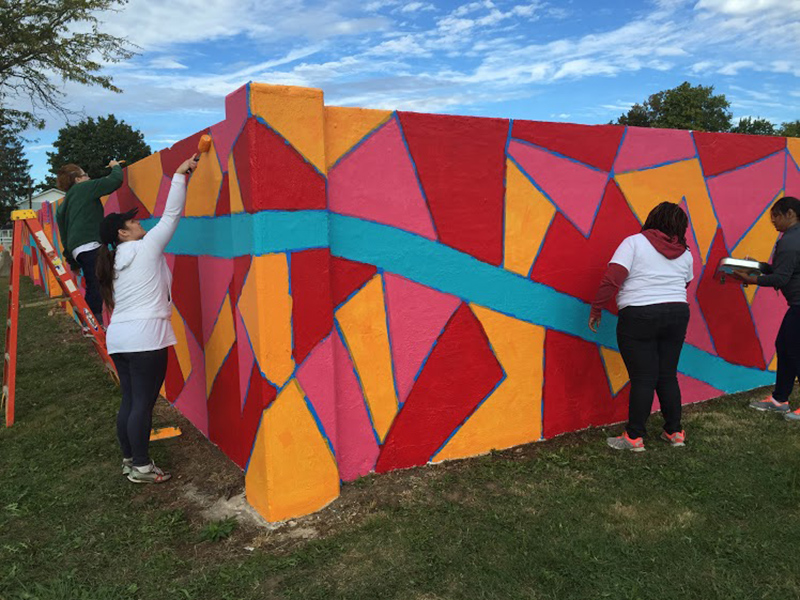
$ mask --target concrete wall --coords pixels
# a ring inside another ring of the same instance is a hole
[[[769,221],[768,206],[784,193],[800,195],[800,139],[432,115],[325,106],[321,90],[250,84],[227,97],[225,120],[127,168],[124,187],[106,200],[107,212],[138,206],[144,215],[160,215],[174,168],[195,150],[199,136],[209,132],[215,143],[190,181],[186,214],[168,251],[173,275],[173,323],[179,342],[171,351],[165,390],[167,398],[246,472],[247,497],[265,518],[275,522],[315,511],[338,497],[340,484],[368,474],[484,453],[626,418],[628,383],[614,335],[616,316],[605,313],[599,335],[586,327],[591,300],[609,258],[622,238],[638,231],[649,210],[663,199],[682,203],[690,217],[689,241],[695,262],[695,278],[688,291],[693,315],[679,369],[684,403],[771,383],[775,361],[773,341],[786,303],[771,290],[722,285],[713,280],[715,265],[725,255],[769,258],[777,235]]]

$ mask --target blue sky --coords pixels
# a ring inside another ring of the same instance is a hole
[[[224,96],[249,81],[317,87],[325,91],[326,104],[594,124],[607,122],[651,94],[683,83],[713,85],[731,101],[734,118],[761,116],[776,123],[800,119],[800,0],[485,0],[479,1],[313,0],[130,0],[120,12],[104,14],[105,30],[134,42],[141,50],[132,60],[105,68],[124,91],[122,95],[70,84],[64,87],[70,107],[88,116],[114,114],[142,131],[154,152],[224,118]],[[31,140],[26,149],[34,179],[41,179],[47,171],[46,153],[63,122],[52,116],[45,131],[27,133]]]

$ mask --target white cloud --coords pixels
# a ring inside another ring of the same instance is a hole
[[[156,69],[172,70],[179,69],[187,69],[188,67],[172,58],[166,57],[161,57],[151,60],[148,66],[151,68]]]
[[[400,13],[411,13],[421,11],[427,11],[436,10],[432,4],[423,2],[412,2],[404,5],[400,9]]]
[[[751,15],[773,10],[785,12],[794,10],[800,11],[800,0],[699,0],[695,6],[695,10],[705,10],[726,15],[741,16]]]
[[[726,64],[718,70],[719,74],[733,76],[738,75],[739,71],[746,68],[752,68],[757,65],[752,61],[746,60],[742,60]]]

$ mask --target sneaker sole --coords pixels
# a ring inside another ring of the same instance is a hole
[[[783,410],[776,408],[768,408],[759,406],[749,405],[749,407],[760,412],[771,412],[781,414],[787,414],[790,410]]]
[[[171,479],[171,474],[170,476],[159,481],[154,480],[142,479],[133,478],[129,475],[127,476],[127,480],[135,484],[156,484],[165,483]]]
[[[637,453],[646,451],[646,447],[639,447],[619,448],[615,447],[610,444],[607,443],[607,446],[612,449],[616,451],[624,451],[637,452]]]

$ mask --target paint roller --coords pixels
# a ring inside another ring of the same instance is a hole
[[[198,154],[195,155],[194,160],[198,161],[201,155],[208,152],[211,148],[212,140],[211,136],[207,134],[203,134],[200,138],[198,142]],[[188,169],[190,173],[193,169]]]

